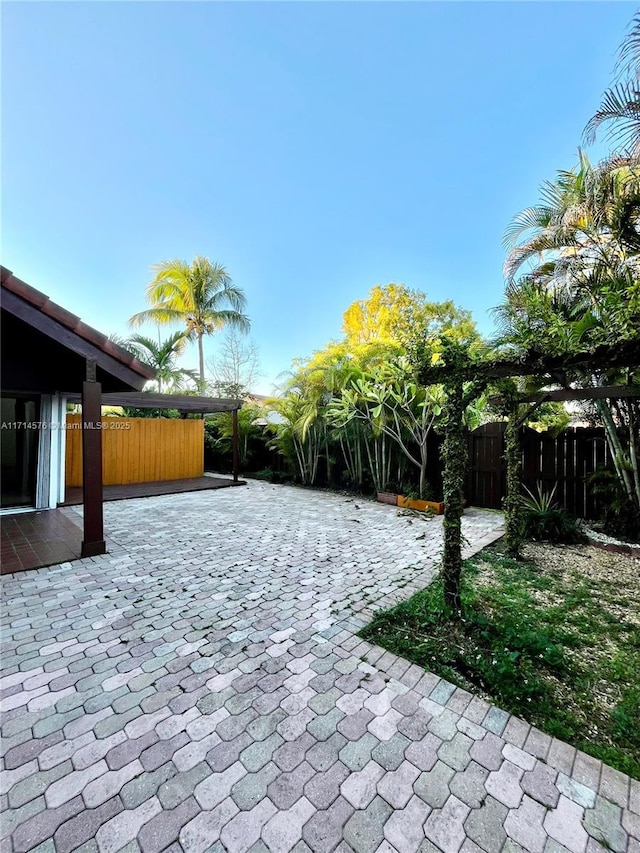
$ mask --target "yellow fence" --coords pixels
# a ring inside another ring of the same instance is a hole
[[[103,481],[105,485],[123,484],[189,478],[202,476],[204,472],[204,420],[198,420],[102,417]],[[82,442],[81,415],[67,415],[66,448],[66,486],[71,487],[82,486]]]

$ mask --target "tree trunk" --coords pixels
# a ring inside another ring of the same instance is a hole
[[[640,511],[640,476],[638,452],[637,441],[637,425],[635,415],[634,400],[627,401],[628,413],[629,435],[630,456],[634,485],[636,501],[636,506]]]
[[[203,333],[199,331],[198,336],[199,371],[200,380],[199,381],[199,392],[200,396],[204,396],[205,388],[205,370],[204,363],[203,340]]]
[[[629,500],[633,501],[634,491],[629,471],[624,468],[623,461],[624,452],[609,408],[608,401],[604,400],[596,400],[596,407],[602,419],[605,428],[605,432],[610,449],[613,463],[620,482],[628,496]]]
[[[421,446],[421,463],[420,467],[419,490],[419,495],[421,499],[425,499],[425,483],[426,479],[427,457],[427,452],[426,441],[425,444]]]
[[[462,565],[461,544],[461,519],[463,511],[463,492],[467,453],[463,422],[464,408],[462,382],[457,382],[447,387],[447,397],[443,412],[444,418],[444,439],[441,450],[441,457],[444,466],[443,477],[443,494],[445,506],[443,519],[444,539],[442,570],[444,586],[444,598],[445,610],[455,617],[459,616],[461,612],[460,590]]]

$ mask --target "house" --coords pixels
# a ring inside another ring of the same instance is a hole
[[[156,373],[122,348],[4,268],[0,266],[2,328],[1,345],[1,467],[0,510],[3,520],[3,571],[13,571],[11,564],[19,563],[16,543],[28,552],[37,539],[45,558],[32,553],[16,569],[48,564],[77,556],[92,556],[106,552],[103,530],[103,448],[113,455],[113,443],[104,440],[108,421],[102,417],[102,405],[176,409],[183,415],[231,411],[234,425],[233,455],[234,459],[234,481],[186,483],[184,474],[171,474],[163,479],[176,478],[174,491],[204,487],[209,488],[238,485],[237,412],[243,401],[141,392],[145,384]],[[69,430],[73,426],[81,431],[81,448],[75,440],[76,457],[81,449],[83,521],[82,544],[71,557],[63,550],[49,547],[49,540],[65,536],[71,523],[62,513],[58,517],[59,535],[55,529],[55,508],[65,500],[65,466]],[[65,412],[69,401],[82,403],[82,418],[69,419]],[[153,443],[146,448],[158,461],[166,448]],[[6,516],[33,511],[33,520],[18,520]],[[40,517],[39,530],[35,530],[35,517]],[[154,493],[167,493],[166,487]]]
[[[100,425],[102,392],[140,391],[155,374],[153,370],[42,293],[19,279],[8,269],[0,267],[2,329],[1,352],[1,506],[3,510],[23,508],[44,509],[55,508],[64,498],[66,411],[67,394],[81,393],[83,401],[83,464],[85,468],[83,555],[102,553],[105,549],[102,531],[102,467]]]

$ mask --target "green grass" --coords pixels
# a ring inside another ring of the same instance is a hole
[[[442,586],[440,578],[405,602],[376,616],[360,635],[489,700],[547,732],[629,774],[640,778],[640,621],[637,571],[589,575],[589,559],[576,548],[534,550],[538,564],[514,561],[504,555],[500,543],[485,550],[464,564],[462,591],[464,617],[459,623],[442,620]],[[561,560],[547,559],[555,553]]]

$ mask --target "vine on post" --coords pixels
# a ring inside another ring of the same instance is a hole
[[[461,520],[463,512],[463,493],[467,456],[467,451],[463,422],[465,406],[462,380],[454,377],[446,386],[446,400],[443,412],[443,427],[444,439],[441,449],[441,456],[443,463],[443,495],[445,507],[443,520],[444,542],[442,568],[445,610],[455,617],[459,616],[461,612],[460,590],[462,561],[461,548]]]
[[[505,521],[507,552],[510,557],[517,559],[521,558],[522,532],[520,489],[522,470],[520,435],[520,424],[517,405],[512,403],[509,409],[509,415],[505,432],[506,484],[506,493],[503,503]]]

